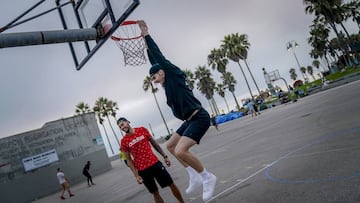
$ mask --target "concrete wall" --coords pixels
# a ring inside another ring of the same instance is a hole
[[[88,113],[80,116],[76,116],[46,123],[42,128],[12,136],[0,139],[0,202],[14,203],[25,202],[59,191],[60,187],[56,175],[56,168],[61,167],[69,180],[70,184],[75,184],[87,179],[82,174],[82,169],[89,159],[92,163],[90,171],[93,176],[103,173],[111,169],[111,164],[106,152],[94,113]],[[23,159],[43,153],[55,149],[59,159],[58,161],[26,172],[22,161]]]

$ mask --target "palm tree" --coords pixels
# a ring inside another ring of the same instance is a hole
[[[243,38],[245,36],[239,36],[237,32],[236,34],[231,34],[224,37],[224,40],[222,40],[221,48],[222,48],[226,56],[226,57],[235,62],[238,64],[240,69],[242,73],[247,86],[252,99],[254,99],[253,95],[248,82],[245,74],[241,65],[239,61],[243,56],[240,52],[244,50],[242,46],[241,45],[242,40],[241,37]]]
[[[104,120],[101,115],[100,108],[96,106],[94,106],[93,109],[95,113],[96,114],[100,125],[102,126],[106,136],[109,146],[111,150],[112,154],[114,154],[114,151],[111,144],[108,134],[104,125]]]
[[[320,61],[318,60],[313,60],[312,65],[315,66],[318,71],[319,72],[320,72],[319,67],[320,69]],[[325,70],[324,69],[324,71],[325,71]]]
[[[171,135],[170,131],[166,122],[163,114],[160,107],[155,93],[158,91],[158,88],[155,88],[152,83],[151,81],[151,77],[150,76],[146,76],[143,82],[143,89],[146,93],[150,88],[156,102],[156,104],[158,108],[163,121],[165,126],[169,136],[170,135]]]
[[[333,50],[329,43],[328,37],[329,37],[330,30],[328,26],[326,24],[324,20],[324,18],[318,17],[316,17],[313,21],[313,25],[310,26],[310,37],[308,38],[308,42],[313,48],[310,53],[310,56],[315,59],[320,58],[325,59],[327,63],[328,67],[329,65],[329,61],[327,57],[327,53],[332,51]]]
[[[185,73],[186,77],[186,84],[188,85],[189,89],[193,90],[194,88],[195,81],[194,74],[190,71],[192,70],[186,69],[182,71]]]
[[[261,94],[258,86],[256,80],[255,80],[251,70],[250,70],[249,66],[247,62],[248,51],[250,47],[250,43],[248,41],[248,36],[245,34],[241,34],[243,35],[238,36],[238,34],[236,34],[232,36],[235,37],[237,37],[237,40],[233,40],[238,42],[238,49],[239,47],[238,53],[240,57],[241,60],[243,60],[253,81],[255,85],[259,95]]]
[[[329,55],[333,58],[333,61],[335,61],[339,60],[341,53],[342,52],[341,47],[343,45],[340,45],[338,40],[335,38],[330,39],[332,40],[328,40],[328,47],[327,47],[329,51]]]
[[[316,80],[313,74],[313,67],[310,65],[308,65],[307,67],[307,71],[312,77],[314,82]]]
[[[208,65],[211,66],[211,67],[214,71],[215,69],[222,74],[225,72],[226,72],[226,67],[228,63],[228,59],[225,57],[225,53],[223,50],[219,49],[213,49],[209,55],[208,56]]]
[[[219,111],[216,103],[213,97],[214,96],[214,92],[216,85],[215,81],[214,80],[211,76],[210,70],[208,69],[204,66],[198,66],[195,71],[195,78],[198,80],[197,84],[197,88],[201,93],[205,95],[206,99],[211,103],[210,107],[213,107],[214,112],[212,112],[216,115],[219,115],[220,112]]]
[[[343,23],[341,22],[344,21],[346,14],[342,5],[343,1],[341,0],[303,0],[304,4],[306,5],[305,10],[305,12],[311,14],[315,14],[315,17],[323,17],[325,23],[330,25],[333,30],[334,31],[341,46],[341,48],[346,55],[349,56],[348,43],[347,45],[337,27],[336,24],[340,24],[343,29],[348,37],[349,38],[351,37],[350,36]],[[349,66],[351,64],[350,60],[346,57],[345,63]]]
[[[359,26],[358,27],[360,31],[360,2],[358,1],[352,1],[344,5],[346,8],[347,16],[345,17],[349,18],[352,17],[352,21],[357,22],[355,23]]]
[[[235,95],[235,87],[237,82],[231,72],[225,72],[221,77],[221,78],[223,82],[223,83],[227,89],[231,92],[234,98],[238,112],[240,109],[240,107]]]
[[[293,68],[292,67],[289,71],[290,75],[290,78],[294,80],[295,81],[297,77],[296,70]]]
[[[88,104],[83,102],[79,102],[76,106],[75,113],[77,115],[79,115],[91,112],[90,108]]]
[[[117,102],[112,101],[110,100],[107,104],[107,109],[109,110],[109,114],[112,116],[115,121],[116,124],[117,122],[116,115],[116,111],[120,109],[119,108]],[[123,138],[123,133],[120,129],[120,132]]]
[[[229,106],[227,101],[225,97],[225,91],[226,89],[224,84],[222,83],[218,83],[215,89],[218,94],[224,99],[228,112],[230,112]]]
[[[110,121],[109,115],[110,116],[112,116],[115,120],[115,124],[116,122],[116,117],[115,119],[116,114],[116,110],[119,110],[117,103],[110,100],[109,100],[106,102],[105,111],[103,112],[105,117],[106,117],[108,121],[114,136],[118,142],[120,146],[120,139],[115,132],[115,131]]]
[[[75,115],[80,116],[83,123],[84,123],[89,134],[87,135],[91,136],[91,131],[89,127],[87,122],[86,121],[83,116],[83,114],[90,113],[91,111],[91,110],[88,104],[83,102],[79,102],[76,106],[75,113]]]
[[[316,60],[313,60],[312,65],[315,66],[318,72],[319,77],[322,78],[322,75],[320,69],[320,61]],[[324,71],[325,71],[325,70],[323,67]]]
[[[112,111],[114,111],[110,108],[112,108],[112,101],[111,101],[104,97],[101,97],[96,100],[93,110],[98,112],[100,113],[100,117],[106,117],[109,123],[109,125],[113,133],[113,135],[116,141],[118,141],[121,139],[117,137],[113,127],[110,121],[109,114],[110,116]]]
[[[300,66],[300,70],[302,74],[305,81],[306,83],[308,81],[308,77],[306,75],[306,68],[302,66],[301,68]]]

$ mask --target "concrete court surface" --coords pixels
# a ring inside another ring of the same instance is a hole
[[[193,147],[192,152],[198,156],[208,170],[214,173],[218,179],[217,185],[213,199],[207,202],[228,203],[240,202],[257,203],[268,203],[297,202],[301,203],[324,202],[360,202],[360,80],[337,87],[300,99],[294,103],[289,103],[265,110],[257,117],[246,116],[220,125],[217,132],[212,126],[202,140],[200,145]],[[143,185],[139,185],[130,171],[120,160],[112,161],[113,169],[107,173],[94,177],[95,186],[89,187],[84,183],[71,186],[76,196],[70,199],[60,200],[59,192],[33,202],[40,203],[49,202],[78,203],[142,203],[153,202],[152,198]],[[194,203],[201,202],[201,188],[192,195],[185,195],[188,178],[186,172],[174,158],[170,155],[173,165],[168,169],[183,194],[185,201]],[[159,190],[166,202],[172,203],[176,201],[169,188]]]

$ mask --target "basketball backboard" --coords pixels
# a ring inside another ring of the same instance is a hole
[[[264,74],[266,82],[268,84],[270,84],[272,82],[273,82],[281,78],[278,70],[276,68],[276,70],[269,72],[265,75]]]
[[[100,34],[98,39],[78,42],[69,42],[69,47],[77,70],[80,70],[93,55],[115,31],[120,25],[135,9],[140,4],[139,0],[73,0],[70,6],[58,7],[59,14],[64,30],[72,29],[95,28]],[[56,4],[59,5],[69,0],[55,0]],[[108,26],[105,33],[103,28],[104,24]]]

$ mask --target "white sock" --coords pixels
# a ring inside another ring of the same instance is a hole
[[[198,175],[198,172],[190,166],[184,168],[186,169],[188,173],[190,178],[194,177],[194,176]]]
[[[207,171],[204,167],[204,170],[199,174],[202,176],[203,180],[210,178],[211,176],[209,172],[207,172]]]

